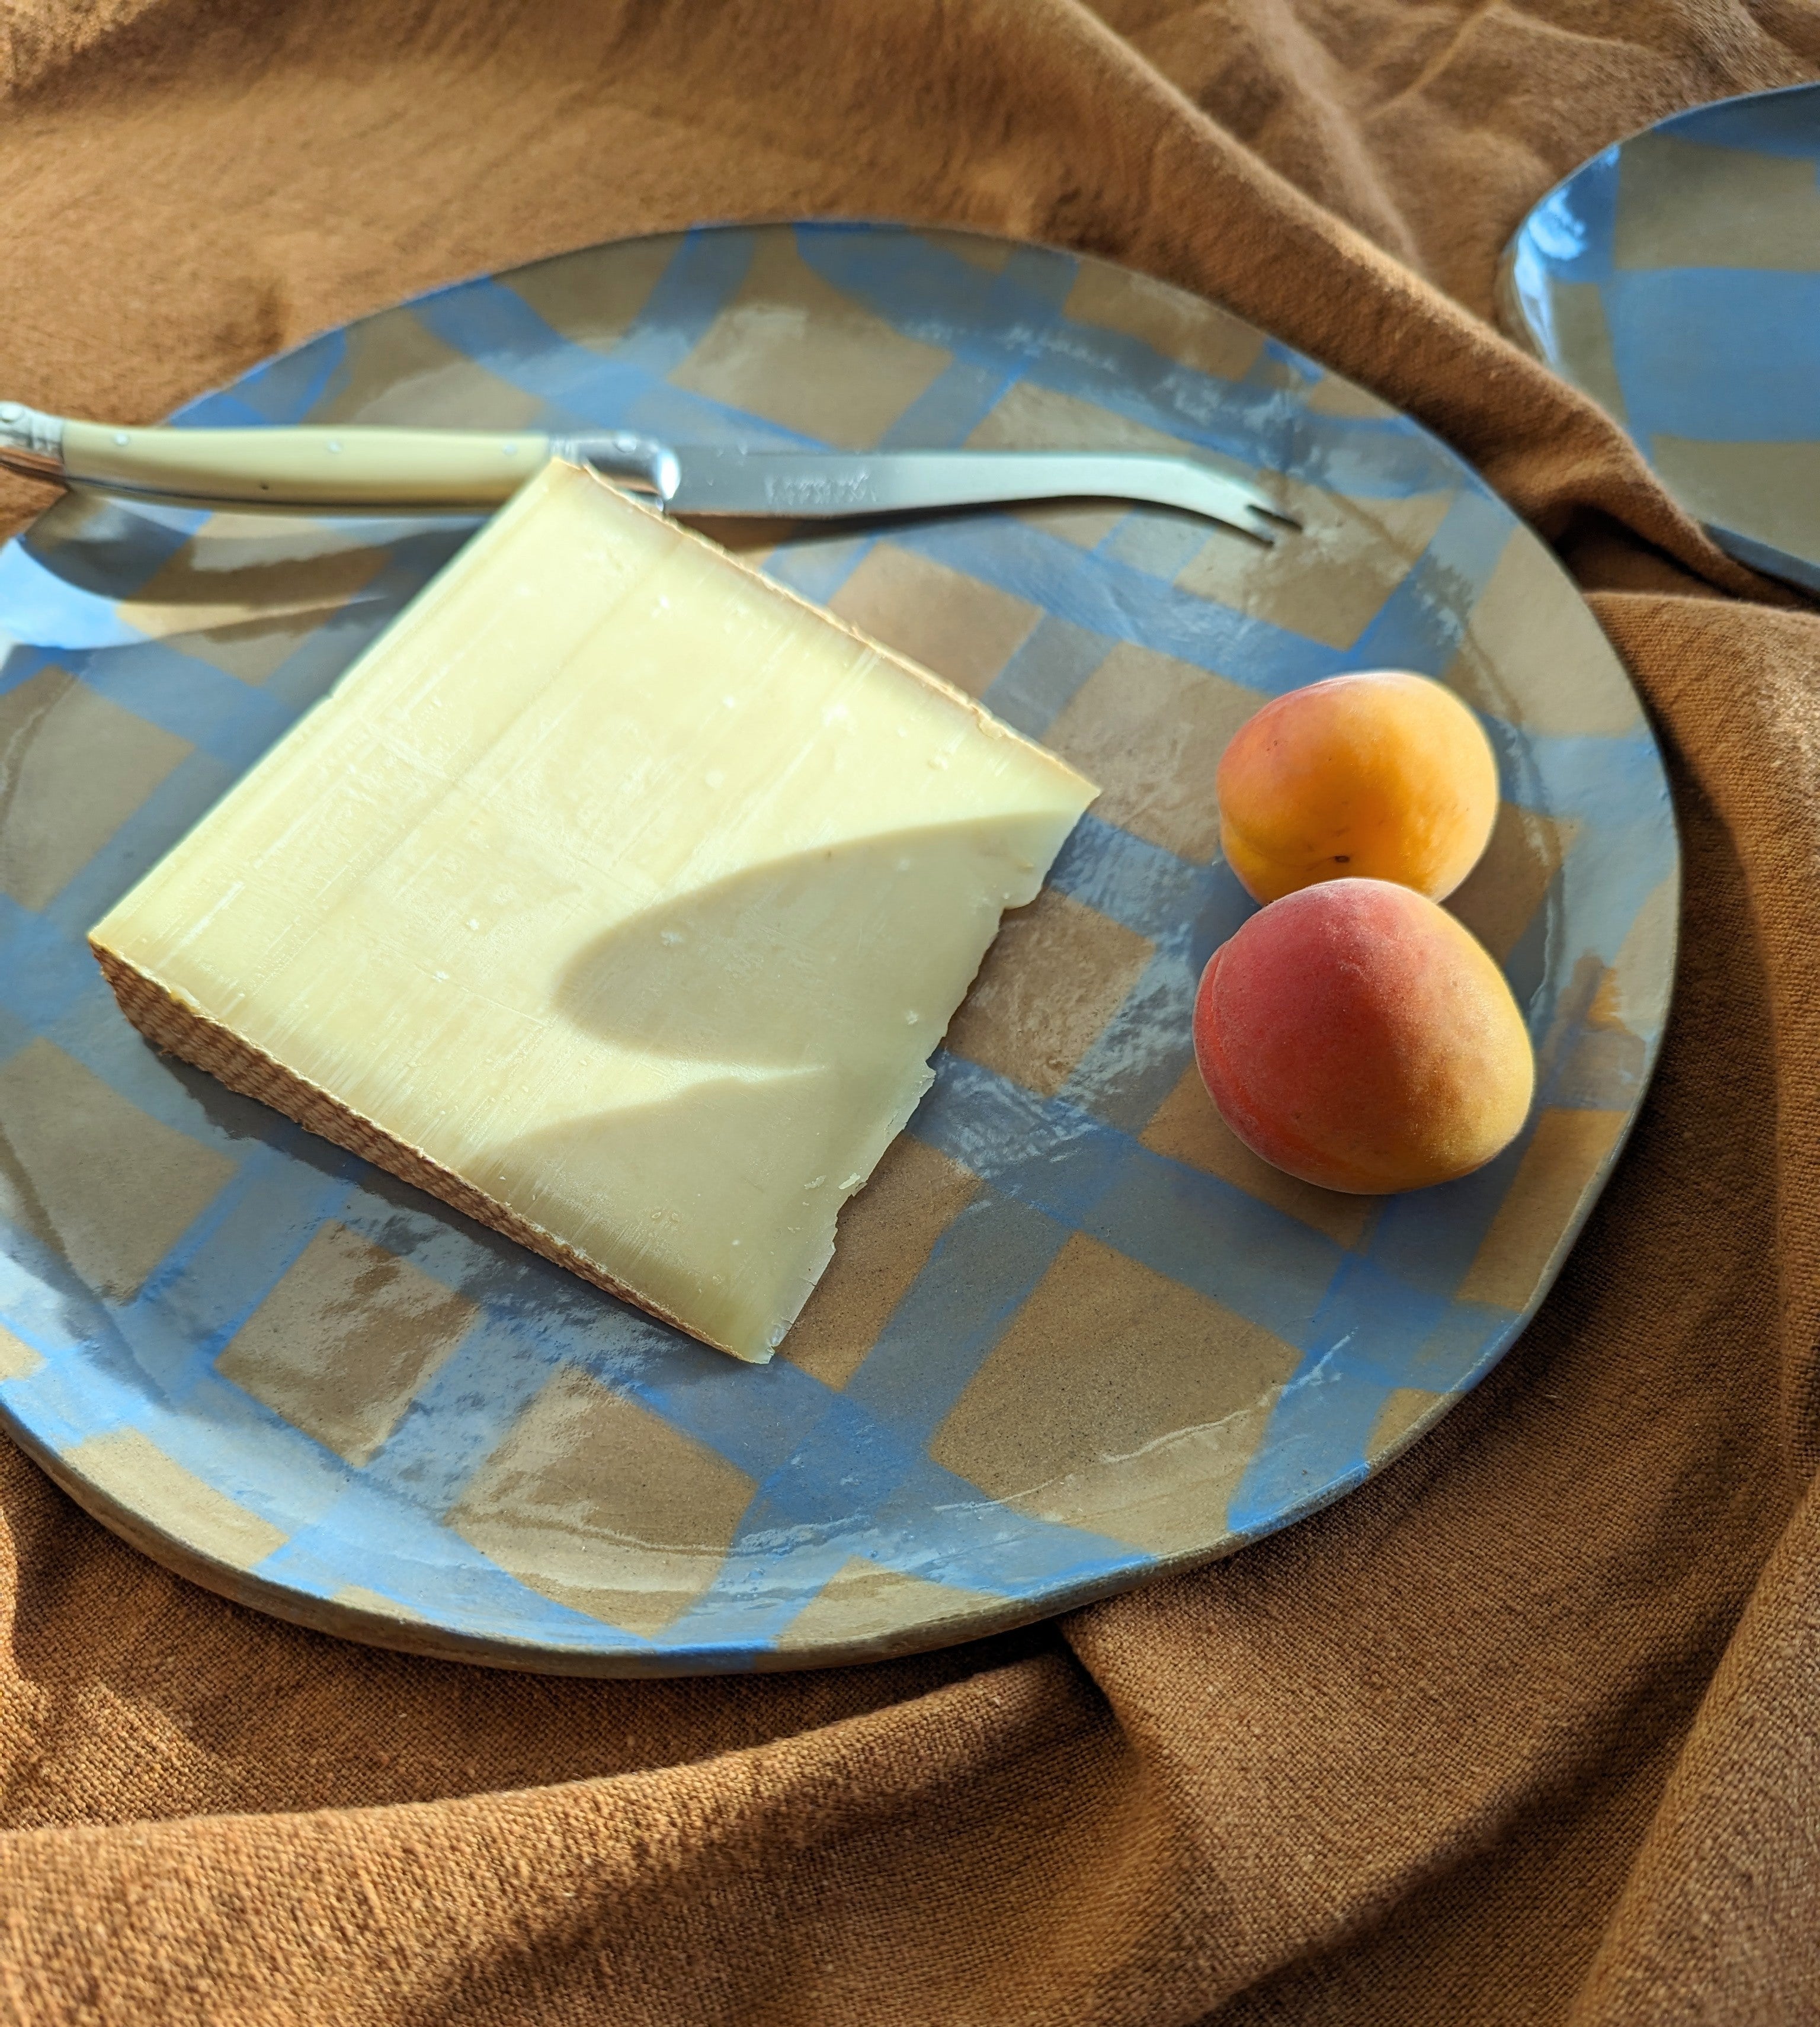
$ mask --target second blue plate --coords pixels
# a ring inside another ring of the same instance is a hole
[[[1502,314],[1511,330],[1625,425],[1669,488],[1726,550],[1743,561],[1820,594],[1820,85],[1808,84],[1695,108],[1602,153],[1551,192],[1527,219],[1507,251],[1502,277]]]

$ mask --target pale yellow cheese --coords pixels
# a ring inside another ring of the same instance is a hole
[[[829,1262],[840,1204],[862,1183],[929,1084],[931,1055],[1008,907],[1030,901],[1093,787],[957,693],[577,468],[556,464],[528,485],[301,723],[98,925],[91,938],[130,1012],[161,1040],[218,1069],[216,1058],[141,1017],[142,984],[377,1129],[358,1146],[421,1182],[401,1150],[465,1185],[428,1183],[501,1224],[714,1344],[750,1360],[769,1357]]]

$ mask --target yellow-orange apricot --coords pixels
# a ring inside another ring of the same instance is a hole
[[[1264,705],[1241,727],[1223,755],[1216,776],[1222,852],[1253,898],[1268,902],[1320,881],[1349,877],[1390,880],[1439,901],[1457,887],[1484,851],[1499,804],[1496,761],[1486,736],[1470,710],[1442,685],[1405,671],[1374,671],[1340,675],[1287,693]]]
[[[1426,1187],[1470,1172],[1502,1150],[1520,1131],[1532,1103],[1534,1061],[1523,1017],[1496,962],[1453,916],[1413,890],[1390,882],[1346,877],[1305,888],[1263,908],[1213,954],[1200,981],[1193,1018],[1196,1060],[1210,1095],[1235,1134],[1264,1160],[1309,1183],[1346,1192],[1375,1194]]]

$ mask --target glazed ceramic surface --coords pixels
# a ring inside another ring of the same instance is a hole
[[[349,1637],[511,1666],[600,1674],[745,1669],[862,1658],[958,1640],[1109,1593],[1272,1531],[1357,1483],[1437,1417],[1500,1356],[1545,1289],[1615,1158],[1648,1077],[1671,982],[1678,858],[1663,772],[1634,693],[1587,609],[1548,553],[1452,453],[1378,402],[1213,307],[1106,264],[982,238],[818,225],[703,232],[604,247],[452,289],[324,337],[183,412],[191,424],[306,420],[630,427],[693,441],[1188,448],[1264,475],[1305,530],[1270,550],[1188,518],[1108,505],[940,517],[866,527],[721,529],[784,581],[938,670],[1104,784],[1036,905],[1010,920],[937,1056],[935,1087],[842,1224],[836,1261],[773,1365],[754,1369],[697,1346],[148,1047],[119,1015],[83,942],[85,929],[372,641],[461,539],[446,525],[209,516],[67,500],[0,557],[0,1405],[19,1439],[84,1506],[172,1567],[242,1601]],[[1339,670],[1390,664],[1442,677],[1480,712],[1498,751],[1504,801],[1490,854],[1453,904],[1505,966],[1539,1050],[1540,1102],[1519,1143],[1469,1180],[1383,1202],[1323,1194],[1260,1165],[1219,1124],[1191,1067],[1189,1007],[1200,968],[1250,906],[1217,855],[1213,767],[1231,731],[1268,696]]]
[[[1504,320],[1546,360],[1623,423],[1668,486],[1723,546],[1741,559],[1820,593],[1820,84],[1725,101],[1685,113],[1600,154],[1550,194],[1526,220],[1506,254],[1502,284]]]

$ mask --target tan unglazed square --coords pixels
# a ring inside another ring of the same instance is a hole
[[[1493,833],[1484,853],[1464,882],[1447,899],[1446,907],[1502,962],[1523,936],[1576,840],[1580,826],[1575,818],[1557,818],[1505,803],[1500,805]]]
[[[1541,1112],[1515,1175],[1457,1291],[1457,1299],[1519,1311],[1530,1302],[1563,1235],[1575,1207],[1613,1149],[1629,1114],[1623,1110],[1553,1108]]]
[[[1121,450],[1175,456],[1195,455],[1195,447],[1187,441],[1076,396],[1024,379],[1011,386],[966,439],[970,448],[1078,451]]]
[[[981,1612],[1006,1608],[1006,1601],[982,1592],[919,1578],[856,1556],[847,1560],[775,1642],[781,1652],[793,1652],[877,1641],[884,1652],[934,1642],[948,1622],[976,1627]]]
[[[283,1545],[288,1536],[242,1504],[216,1490],[136,1429],[125,1428],[88,1438],[63,1453],[63,1463],[79,1479],[98,1489],[142,1522],[212,1561],[237,1570],[249,1570]]]
[[[511,430],[537,428],[546,410],[539,397],[491,373],[432,332],[412,310],[401,308],[348,327],[337,386],[310,414],[317,426],[341,423]]]
[[[1259,1324],[1081,1234],[1072,1236],[965,1389],[929,1446],[934,1460],[1021,1511],[1158,1549],[1218,1533],[1224,1510],[1261,1436],[1278,1394],[1299,1363],[1296,1349]]]
[[[755,1488],[750,1477],[642,1405],[571,1367],[552,1379],[471,1481],[448,1520],[457,1534],[531,1589],[581,1613],[647,1636],[659,1633],[712,1582]]]
[[[1642,1032],[1659,1023],[1665,1015],[1678,929],[1679,881],[1672,873],[1656,887],[1646,898],[1626,933],[1604,982],[1591,1016],[1597,1025]]]
[[[1057,890],[1047,888],[1029,906],[1007,914],[971,991],[947,1028],[947,1048],[1047,1096],[1058,1091],[1113,1017],[1148,965],[1154,947],[1146,938]]]
[[[836,615],[976,697],[981,697],[1037,623],[1040,609],[1029,603],[892,543],[883,541],[869,550],[829,605]]]
[[[1355,419],[1390,419],[1397,411],[1377,395],[1330,371],[1323,375],[1306,397],[1305,406],[1312,412],[1340,418]]]
[[[0,1326],[0,1382],[24,1379],[37,1372],[45,1362],[41,1354],[3,1326]]]
[[[1114,647],[1050,726],[1043,742],[1098,781],[1102,790],[1095,814],[1185,858],[1203,862],[1214,853],[1219,840],[1219,814],[1213,784],[1220,759],[1233,734],[1267,700],[1260,693],[1152,650],[1127,642]]]
[[[1337,649],[1352,647],[1432,541],[1455,497],[1450,491],[1421,493],[1400,499],[1352,499],[1293,482],[1281,482],[1277,488],[1286,511],[1300,523],[1299,530],[1268,547],[1217,530],[1177,575],[1178,587]]]
[[[1065,313],[1072,321],[1111,329],[1139,339],[1164,355],[1203,372],[1231,380],[1242,378],[1258,360],[1264,342],[1262,333],[1209,305],[1194,301],[1179,289],[1120,268],[1084,261],[1065,304]]]
[[[544,260],[501,279],[498,285],[515,293],[552,328],[572,343],[604,353],[611,352],[625,336],[683,243],[680,237],[667,234],[615,244],[611,260],[604,263],[593,248]]]
[[[235,1172],[229,1157],[148,1115],[53,1043],[39,1038],[0,1068],[0,1209],[61,1255],[86,1283],[113,1300],[128,1300],[176,1240]]]
[[[951,253],[971,266],[993,274],[1003,271],[1016,248],[1013,242],[978,236],[963,231],[925,229],[916,236],[936,249]]]
[[[1800,555],[1811,555],[1820,538],[1820,492],[1813,481],[1820,448],[1814,441],[1708,442],[1657,434],[1649,441],[1652,459],[1659,475],[1686,506],[1700,517]]]
[[[672,383],[841,448],[869,449],[947,367],[949,353],[907,338],[814,273],[785,234],[759,235],[746,281],[684,362],[668,375]]]
[[[850,1198],[840,1213],[834,1261],[780,1347],[779,1356],[832,1387],[844,1386],[856,1371],[925,1266],[944,1231],[979,1191],[978,1178],[942,1154],[905,1132],[892,1143],[865,1189]]]
[[[333,1594],[332,1603],[361,1612],[414,1623],[426,1623],[426,1615],[415,1608],[361,1585],[341,1586]]]
[[[1375,1464],[1405,1442],[1412,1430],[1449,1397],[1443,1392],[1415,1386],[1394,1389],[1385,1400],[1367,1437],[1365,1454]]]
[[[310,632],[366,589],[390,562],[385,548],[341,541],[286,554],[290,545],[248,516],[216,515],[201,527],[120,609],[138,630],[158,638],[182,633],[183,652],[253,687],[264,685]]]
[[[1626,421],[1626,406],[1616,367],[1602,290],[1597,282],[1570,282],[1556,279],[1549,290],[1552,309],[1560,350],[1556,356],[1572,361],[1575,381],[1615,419]]]
[[[1708,146],[1661,132],[1632,138],[1619,154],[1619,194],[1613,240],[1613,261],[1619,269],[1738,268],[1811,271],[1820,246],[1820,197],[1812,158]]]
[[[1172,456],[1193,453],[1191,445],[1124,415],[1062,392],[1020,380],[983,419],[967,439],[969,448],[1076,451],[1102,450],[1146,451]],[[1129,510],[1126,502],[1040,504],[1015,510],[1018,519],[1080,548],[1092,548],[1117,526]]]
[[[1633,735],[1645,727],[1637,696],[1592,611],[1575,592],[1553,553],[1521,527],[1514,530],[1474,608],[1464,637],[1443,679],[1467,701],[1531,733],[1566,737]]]
[[[356,1468],[366,1464],[389,1436],[411,1401],[456,1346],[477,1313],[474,1304],[403,1259],[335,1222],[323,1225],[220,1354],[216,1371]]]

